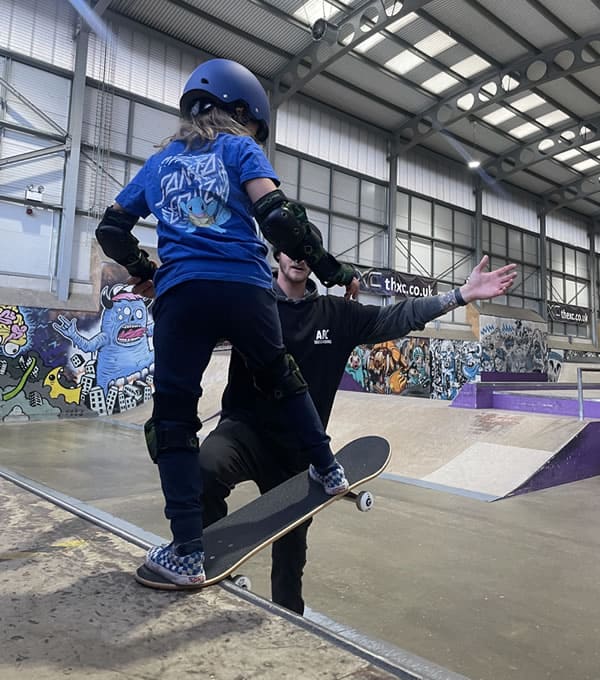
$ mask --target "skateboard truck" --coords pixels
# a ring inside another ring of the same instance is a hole
[[[251,582],[250,578],[242,574],[235,574],[230,577],[232,582],[238,587],[245,590],[251,590]]]
[[[346,500],[353,501],[359,511],[366,512],[372,509],[374,502],[374,495],[369,491],[365,491],[357,492],[350,490],[342,497]]]

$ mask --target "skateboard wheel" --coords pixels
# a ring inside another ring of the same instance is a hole
[[[374,501],[374,497],[372,493],[368,491],[363,491],[358,494],[355,501],[357,507],[361,512],[365,512],[369,511],[373,507]]]
[[[244,575],[234,575],[232,578],[233,583],[238,587],[247,590],[251,590],[251,582],[250,578]]]

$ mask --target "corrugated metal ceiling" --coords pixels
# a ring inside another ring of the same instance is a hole
[[[447,98],[479,82],[484,83],[513,62],[600,29],[600,4],[591,0],[512,0],[503,3],[496,0],[411,0],[415,13],[401,20],[402,27],[391,23],[382,31],[375,31],[368,21],[363,27],[370,37],[349,54],[338,53],[335,61],[301,86],[299,91],[333,108],[342,110],[391,134],[414,115],[438,106]],[[403,3],[386,0],[377,3],[367,0],[324,0],[309,7],[303,0],[113,0],[109,8],[113,15],[121,15],[216,56],[239,60],[266,80],[272,80],[312,45],[310,22],[321,15],[342,28],[347,21],[349,9],[376,6],[396,15]],[[453,123],[429,137],[418,139],[419,144],[464,163],[465,151],[483,162],[518,145],[600,114],[600,41],[592,52],[592,62],[586,70],[530,88],[540,99],[523,100],[528,91],[510,96]],[[595,150],[562,162],[551,157],[509,177],[509,181],[524,188],[543,187],[545,191],[585,176],[570,165],[595,159]],[[586,214],[600,214],[600,194],[577,202],[577,208]],[[519,81],[525,74],[512,74]],[[487,122],[482,118],[496,112]]]

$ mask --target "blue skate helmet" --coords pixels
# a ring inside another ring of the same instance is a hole
[[[268,138],[270,118],[269,102],[266,92],[256,77],[244,66],[234,61],[225,59],[213,59],[205,62],[194,70],[185,84],[180,102],[180,112],[183,117],[189,119],[193,113],[193,108],[199,111],[208,104],[215,105],[237,115],[235,119],[244,124],[250,120],[256,121],[259,125],[256,137],[258,141],[263,142]],[[240,117],[239,110],[242,106],[243,110]],[[201,107],[195,107],[198,102]]]

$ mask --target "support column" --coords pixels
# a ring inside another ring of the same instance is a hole
[[[58,243],[56,281],[56,293],[59,301],[68,301],[73,253],[73,244],[75,224],[75,217],[81,148],[87,59],[89,39],[89,30],[79,17],[76,31],[75,46],[75,65],[72,83],[69,116],[69,126],[68,131],[71,149],[67,152],[64,178],[62,202],[63,206]]]
[[[266,146],[266,153],[268,158],[272,165],[274,164],[276,145],[277,110],[278,111],[277,106],[273,104],[273,92],[271,92],[270,118],[269,135]]]
[[[474,227],[475,231],[474,235],[475,239],[475,264],[478,264],[481,260],[483,256],[483,245],[482,241],[483,231],[483,213],[482,202],[483,191],[481,179],[478,174],[475,178],[474,186],[475,206],[475,222]]]
[[[540,295],[542,302],[542,306],[541,315],[544,321],[548,322],[548,301],[547,278],[546,228],[546,214],[545,209],[540,209],[538,213],[539,223],[539,241],[540,251],[539,255],[540,261]]]
[[[388,250],[387,265],[389,269],[395,269],[395,253],[396,231],[397,193],[398,159],[397,145],[393,140],[388,143],[388,165],[389,169],[388,188],[387,214],[388,230]]]
[[[597,223],[595,220],[590,226],[588,233],[590,246],[589,251],[589,258],[588,265],[590,276],[590,291],[591,313],[591,338],[594,346],[598,348],[598,281],[595,242],[595,236],[597,228]]]

